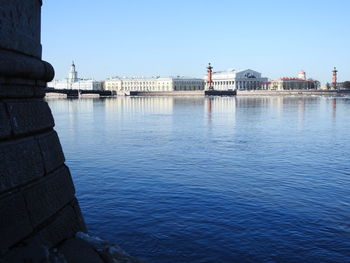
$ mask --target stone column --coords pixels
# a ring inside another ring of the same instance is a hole
[[[56,246],[63,241],[72,237],[79,231],[85,231],[85,227],[78,203],[75,197],[75,191],[69,169],[65,164],[65,160],[57,134],[54,130],[54,120],[47,102],[43,99],[46,83],[54,78],[53,66],[41,59],[40,29],[42,0],[0,0],[0,262],[12,262],[8,258],[18,249],[28,246],[35,255],[40,247],[51,248]],[[14,253],[19,256],[24,251]],[[13,262],[23,262],[19,260]]]

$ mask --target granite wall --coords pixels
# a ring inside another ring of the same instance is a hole
[[[23,262],[27,259],[19,259],[19,255],[30,245],[29,254],[46,253],[43,247],[50,248],[57,246],[66,240],[75,236],[76,232],[86,230],[78,203],[75,197],[75,191],[70,172],[64,162],[65,160],[57,134],[54,129],[54,121],[49,106],[44,100],[44,89],[47,82],[53,79],[54,73],[53,67],[41,59],[40,29],[41,9],[42,2],[38,0],[0,0],[0,262]],[[20,253],[13,253],[21,249]]]
[[[75,193],[74,187],[69,169],[65,164],[65,159],[58,136],[54,129],[54,121],[50,108],[44,99],[46,83],[54,78],[54,70],[52,66],[41,59],[40,25],[42,0],[0,0],[0,263],[7,263],[15,262],[20,263],[111,263],[128,262],[133,263],[142,262],[130,256],[117,246],[87,234],[86,229]]]

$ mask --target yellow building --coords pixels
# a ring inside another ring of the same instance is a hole
[[[153,92],[162,92],[177,91],[204,90],[205,83],[203,79],[192,78],[178,77],[169,77],[161,78],[163,77],[141,78],[122,78],[116,77],[105,80],[104,85],[104,90],[109,90],[118,95],[129,95],[130,91]]]

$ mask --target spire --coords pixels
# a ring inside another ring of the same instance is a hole
[[[72,66],[71,64],[70,70],[68,74],[68,81],[71,82],[77,82],[78,80],[78,74],[75,67],[74,61],[72,61]]]

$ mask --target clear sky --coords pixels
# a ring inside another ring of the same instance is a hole
[[[224,0],[106,0],[95,1],[87,0],[44,0],[42,11],[42,32],[43,58],[54,66],[57,79],[65,78],[72,60],[74,60],[80,77],[92,77],[99,80],[112,76],[162,76],[177,75],[201,77],[205,74],[207,62],[211,62],[215,70],[224,70],[229,68],[242,69],[248,68],[262,72],[264,76],[272,79],[284,76],[295,76],[299,70],[304,69],[308,77],[317,79],[324,83],[331,80],[331,71],[335,65],[339,71],[339,81],[350,80],[350,0],[252,0],[248,1]]]

